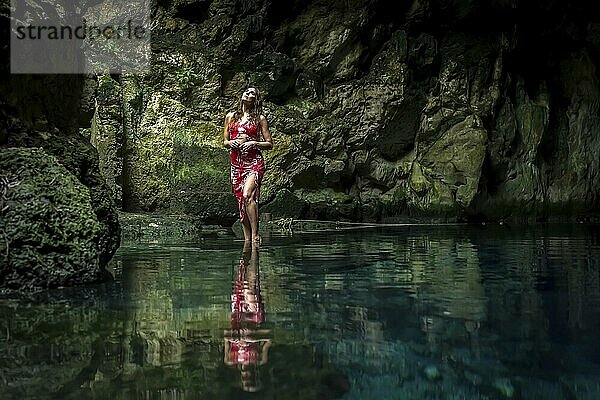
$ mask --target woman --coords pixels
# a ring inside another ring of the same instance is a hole
[[[242,95],[238,110],[227,114],[224,126],[224,146],[231,149],[231,176],[233,193],[237,196],[240,219],[243,225],[245,241],[260,242],[260,237],[258,233],[258,206],[261,182],[265,169],[263,158],[260,149],[272,149],[272,141],[266,118],[262,113],[262,100],[259,90],[253,87],[248,87]],[[264,140],[260,141],[261,132]]]

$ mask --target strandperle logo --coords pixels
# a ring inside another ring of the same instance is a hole
[[[62,26],[58,27],[54,26],[17,25],[16,32],[16,36],[18,40],[22,40],[29,39],[33,40],[46,38],[52,40],[61,40],[77,38],[78,39],[119,39],[123,38],[132,39],[144,39],[147,30],[142,26],[134,26],[134,22],[130,20],[127,21],[126,26],[110,25],[99,26],[95,25],[87,26],[85,18],[82,25],[76,27],[68,26]]]
[[[24,0],[11,0],[11,73],[125,73],[136,73],[149,71],[150,65],[150,0],[99,0],[88,6],[84,0],[53,0],[41,3]]]

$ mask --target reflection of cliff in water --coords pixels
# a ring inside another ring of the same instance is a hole
[[[81,376],[92,370],[97,371],[98,362],[97,351],[111,335],[111,331],[104,326],[101,321],[105,317],[111,318],[113,314],[106,303],[93,301],[108,293],[103,290],[83,290],[78,293],[85,297],[74,300],[66,300],[62,297],[49,299],[43,298],[40,304],[31,304],[27,301],[9,300],[0,300],[0,399],[35,399],[48,398],[48,393],[60,393],[65,387],[74,388],[83,383]],[[65,290],[67,298],[72,290]],[[50,300],[53,304],[44,304]]]
[[[430,363],[437,364],[436,374],[445,374],[444,387],[464,384],[486,393],[509,389],[504,379],[521,374],[530,378],[520,387],[521,393],[535,394],[541,379],[550,379],[553,385],[563,385],[576,393],[576,387],[590,388],[591,382],[585,375],[597,370],[592,362],[600,358],[599,345],[592,340],[598,332],[600,306],[598,232],[593,226],[550,226],[525,227],[485,226],[404,227],[394,230],[383,230],[376,236],[370,233],[330,234],[326,239],[307,236],[296,238],[299,245],[288,254],[284,248],[274,256],[273,264],[279,271],[275,276],[286,274],[293,276],[289,297],[307,288],[298,283],[310,279],[310,290],[302,295],[311,297],[297,322],[311,327],[310,337],[325,341],[322,347],[327,357],[341,369],[351,371],[350,378],[365,384],[364,376],[372,373],[378,383],[370,389],[382,396],[393,394],[378,391],[392,382],[404,382],[404,395],[422,395],[424,383],[415,378],[424,375],[423,368]],[[566,371],[581,371],[584,375],[562,384]]]
[[[262,324],[272,342],[261,378],[261,396],[268,398],[332,398],[350,389],[392,397],[380,388],[401,387],[403,396],[417,396],[432,388],[423,368],[435,365],[427,373],[444,377],[435,383],[437,393],[475,390],[493,398],[503,378],[519,383],[518,390],[522,398],[536,398],[541,386],[578,394],[577,388],[592,388],[600,354],[597,338],[600,316],[599,237],[597,232],[584,227],[513,229],[506,227],[454,227],[434,228],[414,227],[371,233],[298,236],[274,241],[260,252],[261,296],[267,316]],[[68,288],[50,302],[0,301],[0,399],[47,398],[50,392],[61,398],[93,393],[100,398],[175,398],[189,395],[212,398],[228,398],[240,395],[240,370],[225,364],[224,330],[231,330],[231,295],[239,260],[239,250],[212,249],[170,248],[121,251],[114,260],[122,282],[84,290]]]
[[[227,357],[223,344],[224,330],[231,333],[231,328],[240,328],[240,326],[231,326],[231,280],[224,279],[234,267],[236,257],[225,257],[216,252],[212,255],[197,258],[189,254],[168,254],[168,260],[154,261],[137,261],[123,264],[123,282],[128,289],[132,307],[128,317],[132,324],[132,380],[153,371],[169,375],[170,385],[180,393],[204,393],[211,397],[218,398],[234,396],[239,389],[240,372],[225,366],[223,360]],[[334,389],[320,383],[322,375],[337,375],[331,366],[315,368],[313,364],[311,346],[290,342],[268,349],[270,372],[264,371],[261,384],[261,388],[265,394],[277,397],[278,387],[271,387],[269,380],[276,379],[293,364],[294,371],[301,378],[297,383],[289,382],[298,394],[302,392],[300,385],[310,384],[315,396],[305,391],[300,398],[331,398]],[[191,265],[202,268],[202,273],[188,274],[183,271]],[[255,335],[245,330],[251,341],[267,331],[270,338],[272,329],[264,329]],[[276,327],[274,334],[284,338],[293,336]],[[145,379],[145,385],[155,386],[166,381],[150,382]],[[292,394],[286,394],[286,398],[294,398]]]
[[[184,251],[166,250],[138,256],[133,252],[115,260],[122,281],[111,293],[88,291],[84,300],[73,300],[79,293],[73,288],[63,302],[29,307],[24,302],[0,302],[1,328],[5,336],[0,344],[2,355],[2,378],[11,384],[0,389],[0,398],[47,398],[49,392],[62,399],[87,393],[102,398],[146,398],[173,399],[188,396],[214,398],[235,398],[239,393],[240,372],[224,365],[223,331],[231,328],[231,285],[230,274],[234,257],[221,250],[210,253],[189,249]],[[314,364],[318,353],[312,345],[291,340],[295,335],[286,331],[286,327],[275,327],[272,332],[280,341],[269,350],[268,370],[263,375],[263,394],[269,398],[333,398],[345,390],[348,381],[326,361]]]

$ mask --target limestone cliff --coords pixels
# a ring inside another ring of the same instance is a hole
[[[415,0],[412,4],[385,0],[205,1],[160,1],[154,14],[152,71],[143,76],[102,77],[93,133],[97,142],[113,141],[112,151],[100,151],[107,176],[126,209],[195,214],[225,223],[235,219],[235,203],[230,195],[227,154],[220,144],[224,114],[234,107],[245,84],[255,85],[266,94],[266,111],[275,143],[274,149],[265,153],[268,165],[262,197],[262,211],[286,216],[390,221],[404,216],[437,216],[468,219],[504,219],[514,217],[544,220],[554,216],[577,216],[598,210],[600,195],[598,52],[600,48],[600,25],[590,19],[586,3],[545,1],[532,4],[510,0],[481,3],[463,0]]]

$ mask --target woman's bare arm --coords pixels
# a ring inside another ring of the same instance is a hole
[[[261,129],[264,141],[260,142],[258,142],[257,146],[262,149],[271,149],[272,147],[272,139],[271,134],[268,127],[268,123],[266,117],[263,115],[260,116],[260,121]]]
[[[224,130],[223,135],[224,139],[223,144],[225,147],[234,148],[238,148],[239,146],[239,141],[235,140],[230,140],[229,132],[228,128],[232,118],[233,118],[233,113],[231,112],[226,115],[224,125]]]

